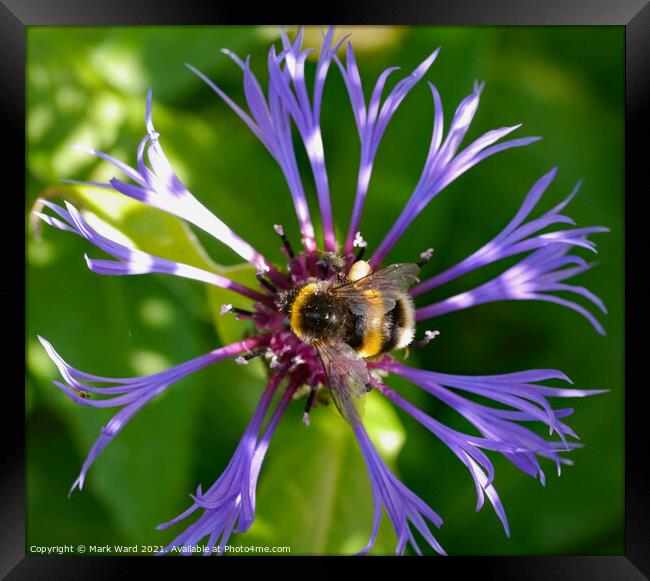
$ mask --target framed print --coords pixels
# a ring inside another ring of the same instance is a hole
[[[642,461],[640,369],[646,290],[638,270],[644,260],[636,180],[640,177],[648,58],[648,10],[642,2],[600,12],[565,3],[533,15],[504,1],[484,14],[405,10],[398,24],[388,22],[379,6],[376,18],[331,15],[337,26],[230,23],[194,4],[153,16],[133,5],[118,15],[35,4],[5,11],[5,107],[9,142],[26,145],[24,162],[9,163],[18,191],[24,190],[25,277],[19,260],[7,261],[6,299],[25,297],[25,439],[11,427],[5,501],[15,555],[5,568],[10,578],[88,576],[172,557],[216,555],[306,561],[316,557],[421,555],[439,570],[479,569],[492,578],[554,578],[558,570],[575,579],[643,578],[647,571],[647,470]]]

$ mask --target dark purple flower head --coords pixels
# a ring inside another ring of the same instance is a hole
[[[247,531],[255,519],[256,485],[274,431],[290,401],[307,386],[312,395],[334,389],[315,345],[300,339],[289,324],[283,301],[306,282],[339,281],[368,248],[359,232],[376,154],[389,121],[410,90],[422,79],[439,54],[437,49],[384,96],[386,82],[399,68],[387,68],[377,80],[367,101],[351,43],[346,43],[343,60],[336,55],[347,38],[335,42],[332,27],[325,33],[311,87],[305,77],[306,60],[312,49],[304,50],[301,29],[292,43],[284,32],[280,47],[271,46],[268,56],[269,85],[264,89],[251,70],[251,61],[225,51],[242,70],[246,111],[203,74],[190,66],[240,117],[276,161],[284,175],[294,204],[303,248],[294,250],[282,226],[273,226],[284,243],[286,266],[273,264],[201,204],[177,176],[166,157],[153,123],[151,91],[147,97],[146,132],[137,150],[134,167],[93,149],[89,152],[107,161],[128,178],[91,185],[107,188],[178,217],[209,233],[254,267],[258,274],[259,286],[253,289],[212,272],[146,253],[90,225],[74,206],[42,202],[53,213],[37,215],[51,226],[80,235],[112,258],[85,258],[91,271],[105,275],[170,274],[221,287],[253,300],[251,311],[223,305],[221,315],[252,320],[256,334],[159,373],[137,378],[107,378],[87,374],[68,365],[45,339],[40,339],[64,380],[54,384],[80,406],[119,408],[93,446],[73,487],[82,488],[88,471],[98,455],[146,403],[190,373],[228,357],[242,364],[259,355],[266,360],[270,376],[257,408],[231,460],[217,481],[204,491],[199,485],[187,510],[158,529],[197,517],[166,547],[165,552],[188,554],[206,538],[205,553],[222,553],[232,534]],[[553,409],[549,398],[585,397],[600,391],[552,387],[541,382],[569,379],[559,371],[535,370],[488,376],[451,375],[408,367],[389,354],[361,361],[367,372],[367,388],[376,390],[428,429],[466,466],[476,487],[478,511],[487,498],[509,535],[506,513],[495,487],[495,471],[487,452],[501,454],[526,474],[546,481],[538,458],[550,458],[558,467],[571,462],[563,455],[577,447],[575,434],[565,422],[572,408]],[[457,265],[414,286],[408,293],[417,301],[416,322],[488,302],[512,300],[539,300],[561,304],[583,315],[602,334],[602,326],[582,304],[554,294],[565,291],[590,302],[605,313],[604,304],[587,289],[565,282],[588,269],[590,264],[572,252],[582,248],[596,252],[590,235],[607,230],[601,227],[578,228],[563,212],[578,188],[563,202],[535,219],[529,217],[556,176],[554,168],[535,183],[510,223],[494,238]],[[408,227],[439,192],[489,155],[537,141],[536,137],[503,140],[520,125],[491,130],[467,145],[462,144],[478,108],[483,85],[478,82],[458,107],[445,133],[441,99],[436,87],[429,83],[433,99],[433,133],[420,178],[406,205],[368,261],[377,270]],[[334,60],[348,90],[360,143],[360,162],[353,211],[344,241],[336,240],[320,121],[325,81]],[[445,554],[429,526],[441,527],[442,519],[389,469],[370,438],[361,418],[350,422],[366,463],[373,492],[374,514],[369,541],[359,552],[365,553],[373,547],[384,509],[395,530],[399,555],[410,545],[419,553],[414,530],[438,553]],[[424,413],[388,385],[391,375],[399,375],[463,416],[477,431],[473,434],[458,432]],[[432,289],[485,266],[516,255],[522,258],[495,278],[471,290],[432,304],[425,295]],[[294,126],[311,165],[322,223],[323,249],[319,250],[294,147]],[[531,429],[531,421],[548,427],[548,439]],[[431,341],[438,332],[426,330],[416,345]],[[431,250],[421,253],[422,263],[431,257]],[[277,392],[282,392],[274,409],[272,403]]]

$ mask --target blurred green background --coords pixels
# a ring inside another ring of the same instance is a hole
[[[397,64],[407,73],[439,45],[443,50],[426,77],[441,91],[447,123],[476,78],[487,82],[468,142],[488,129],[523,122],[517,135],[542,135],[542,142],[491,157],[449,186],[421,215],[391,254],[391,262],[410,261],[429,245],[436,249],[428,273],[449,267],[490,239],[511,219],[532,183],[555,164],[560,172],[538,208],[549,209],[584,176],[583,190],[566,211],[581,225],[608,225],[612,233],[598,237],[600,265],[577,281],[602,296],[609,309],[602,338],[577,314],[546,303],[496,303],[448,315],[428,324],[442,335],[424,350],[411,354],[411,364],[451,373],[483,374],[549,367],[564,370],[580,388],[610,388],[608,395],[567,402],[577,409],[569,422],[586,446],[570,455],[576,463],[557,478],[553,464],[546,462],[547,488],[493,454],[497,485],[513,531],[508,541],[489,504],[477,515],[473,482],[457,458],[419,424],[373,399],[367,415],[382,452],[407,485],[428,502],[446,521],[436,536],[450,554],[621,554],[623,550],[623,27],[466,28],[341,28],[337,33],[351,32],[367,92],[382,69]],[[81,238],[43,227],[39,234],[28,221],[27,425],[27,545],[165,544],[184,526],[157,533],[153,527],[185,509],[197,484],[210,485],[226,466],[264,385],[260,368],[224,362],[182,381],[143,409],[102,454],[89,473],[85,489],[67,498],[68,489],[110,411],[77,407],[50,383],[59,376],[35,338],[43,334],[71,364],[88,372],[116,377],[152,373],[206,352],[244,328],[243,323],[214,329],[215,305],[238,300],[219,293],[207,294],[200,283],[161,276],[110,278],[89,272],[82,254],[101,255]],[[28,151],[27,212],[40,194],[68,198],[127,232],[142,248],[199,265],[207,263],[198,242],[218,264],[235,264],[233,253],[162,213],[88,190],[61,186],[60,179],[107,179],[116,174],[108,165],[68,147],[72,142],[90,145],[132,163],[144,128],[145,94],[152,86],[154,122],[174,168],[198,199],[273,261],[281,259],[272,225],[280,222],[297,245],[297,228],[287,188],[273,160],[240,120],[183,63],[192,63],[242,103],[241,71],[218,50],[223,47],[252,56],[253,68],[264,84],[268,43],[279,41],[276,28],[200,27],[28,28]],[[370,492],[364,464],[346,426],[329,408],[316,409],[309,430],[300,423],[302,403],[292,405],[272,444],[260,480],[257,521],[249,533],[235,537],[233,543],[291,545],[293,553],[345,553],[361,549],[371,529]],[[391,123],[377,157],[361,231],[372,247],[377,245],[413,189],[429,145],[432,117],[431,94],[423,81],[409,94]],[[322,128],[337,226],[344,233],[353,201],[359,147],[348,98],[336,66],[332,67],[326,86]],[[417,390],[391,379],[410,399],[441,421],[466,429],[453,412]],[[488,279],[504,267],[503,263],[440,289],[433,300]],[[395,539],[385,521],[377,553],[392,553]],[[304,182],[313,203],[315,198],[306,159],[301,152]],[[308,42],[319,44],[320,29],[308,29]]]

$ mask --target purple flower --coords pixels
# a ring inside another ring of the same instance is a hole
[[[217,542],[216,553],[222,553],[232,532],[245,532],[253,524],[255,512],[255,494],[257,481],[264,458],[274,431],[291,398],[302,379],[298,376],[294,377],[282,397],[261,437],[259,435],[261,426],[272,399],[283,377],[282,373],[275,373],[270,379],[251,421],[246,430],[228,466],[216,482],[204,494],[199,484],[196,494],[192,496],[194,503],[184,512],[172,520],[157,527],[161,531],[186,518],[199,509],[203,509],[203,514],[180,535],[165,548],[163,552],[176,552],[180,554],[192,554],[192,547],[196,547],[202,539],[209,535],[209,541],[204,550],[205,555],[213,553]]]
[[[152,119],[152,95],[148,94],[145,119],[146,133],[138,147],[134,167],[93,149],[89,152],[109,162],[129,180],[114,178],[102,186],[183,219],[217,239],[258,270],[259,287],[252,288],[199,268],[147,253],[92,225],[74,206],[42,202],[53,214],[37,213],[42,220],[57,229],[78,234],[112,258],[85,258],[89,269],[102,275],[170,274],[214,285],[254,300],[250,312],[224,305],[221,310],[253,321],[256,334],[159,373],[137,378],[107,378],[84,373],[67,364],[44,338],[40,340],[65,381],[54,384],[80,406],[121,408],[102,430],[71,489],[82,488],[88,470],[99,454],[146,403],[189,374],[228,357],[242,364],[259,355],[268,363],[269,379],[257,408],[230,461],[214,484],[204,491],[199,485],[187,510],[157,528],[162,529],[196,518],[164,548],[166,553],[191,554],[202,541],[204,554],[222,553],[233,534],[247,531],[255,519],[256,487],[271,438],[285,410],[304,385],[310,388],[309,407],[320,385],[335,395],[336,387],[314,343],[300,340],[287,320],[281,298],[307,282],[332,281],[346,274],[367,246],[359,231],[376,153],[387,126],[395,111],[437,58],[438,48],[383,98],[386,82],[397,67],[388,68],[379,76],[367,102],[352,45],[346,44],[344,63],[335,55],[347,38],[335,43],[333,27],[324,36],[311,88],[305,77],[306,61],[311,49],[304,49],[301,29],[292,43],[283,31],[281,48],[271,47],[267,56],[269,83],[265,90],[252,72],[250,61],[225,51],[242,70],[247,112],[202,73],[190,66],[242,119],[278,163],[294,203],[303,249],[294,251],[282,226],[273,226],[284,242],[287,268],[274,265],[199,202],[177,177],[164,153]],[[551,459],[558,467],[571,462],[564,455],[577,447],[576,435],[565,422],[572,408],[553,408],[550,399],[582,397],[602,392],[552,386],[541,382],[570,380],[558,370],[533,370],[489,376],[464,376],[415,369],[389,355],[363,360],[344,372],[362,380],[429,430],[466,466],[475,485],[479,511],[487,498],[509,536],[506,512],[495,487],[495,469],[487,453],[501,454],[523,472],[546,483],[539,458]],[[585,288],[565,282],[591,267],[575,250],[597,251],[589,236],[608,230],[602,227],[579,228],[562,212],[577,191],[538,218],[528,218],[557,174],[554,168],[535,183],[511,222],[494,238],[457,265],[414,286],[408,293],[420,302],[414,314],[417,322],[490,301],[535,300],[557,303],[581,314],[601,333],[605,332],[592,313],[579,303],[556,295],[567,291],[606,312],[601,300]],[[369,261],[376,269],[427,204],[450,183],[490,155],[537,141],[536,136],[501,141],[520,125],[491,130],[461,149],[462,142],[476,113],[483,85],[475,82],[474,91],[459,104],[445,135],[441,99],[436,87],[429,83],[433,98],[433,134],[421,176],[407,204]],[[360,141],[360,162],[353,210],[338,261],[331,258],[338,251],[320,123],[324,86],[332,60],[337,64],[348,92]],[[385,510],[396,533],[398,555],[409,545],[420,554],[414,530],[439,554],[445,553],[429,528],[443,525],[440,516],[398,479],[377,451],[362,421],[339,394],[337,402],[349,421],[368,469],[374,507],[369,539],[361,554],[372,549]],[[461,433],[423,412],[388,385],[391,375],[401,376],[465,418],[477,433]],[[439,302],[427,304],[426,293],[472,271],[513,256],[522,256],[493,280]],[[294,125],[309,159],[322,221],[324,252],[319,251],[293,144]],[[548,439],[531,430],[531,421],[549,428]],[[417,346],[434,339],[438,332],[426,331]],[[272,410],[275,393],[282,393]]]

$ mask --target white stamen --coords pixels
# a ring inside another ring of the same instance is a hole
[[[424,334],[424,337],[425,341],[429,342],[436,338],[436,337],[440,335],[440,332],[437,330],[426,330]]]
[[[365,241],[360,232],[357,232],[354,239],[353,243],[353,247],[364,248],[368,246],[367,242]]]
[[[432,256],[434,251],[433,248],[430,248],[420,254],[420,259],[423,261],[428,261],[430,260]]]
[[[279,363],[277,355],[273,355],[269,364],[269,366],[271,369],[275,369],[279,367],[280,367],[280,363]]]
[[[233,305],[231,304],[223,304],[220,309],[220,314],[223,315],[227,313],[232,311],[233,307]]]
[[[281,236],[284,236],[284,230],[282,226],[283,225],[275,224],[273,226],[276,233]]]
[[[239,365],[248,365],[248,360],[242,356],[240,356],[235,359],[235,363],[236,363]]]

